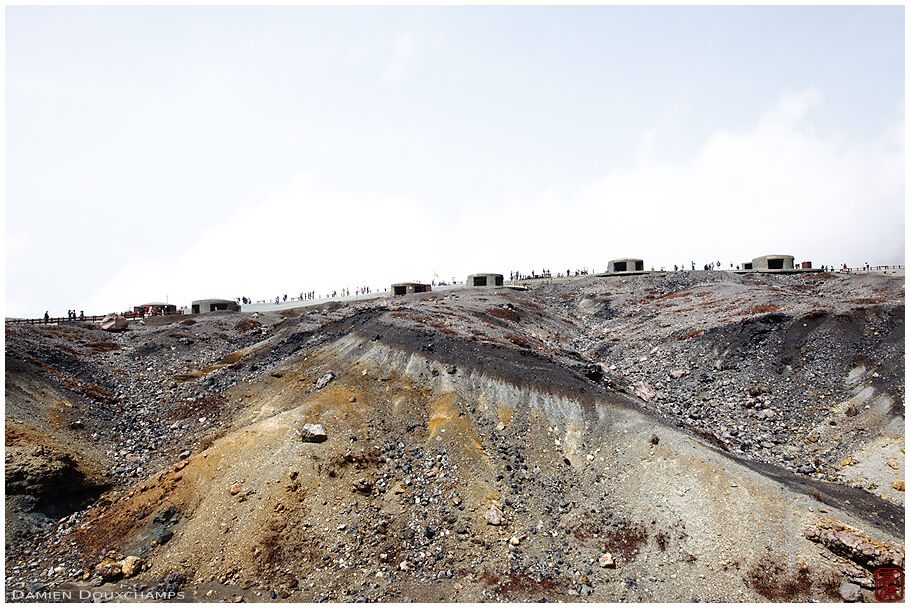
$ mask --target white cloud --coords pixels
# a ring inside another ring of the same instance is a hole
[[[399,83],[405,80],[411,67],[414,54],[414,43],[413,38],[408,32],[401,32],[395,38],[391,59],[384,73],[384,79],[390,83]]]
[[[396,280],[431,280],[434,269],[445,280],[472,272],[580,268],[603,270],[610,259],[627,255],[644,258],[647,267],[721,260],[725,266],[768,253],[789,253],[820,264],[902,263],[904,254],[904,205],[903,120],[899,116],[888,131],[857,139],[836,134],[816,135],[805,125],[822,98],[815,92],[785,95],[749,128],[737,133],[719,130],[707,137],[687,162],[667,163],[655,159],[656,155],[640,156],[630,168],[616,169],[572,192],[556,189],[530,194],[514,189],[491,194],[483,201],[442,204],[437,199],[389,197],[380,192],[356,191],[347,184],[324,184],[314,177],[298,178],[277,194],[216,225],[175,263],[137,262],[117,274],[92,298],[92,310],[126,307],[141,300],[163,298],[184,305],[197,298],[247,296],[257,299],[315,289],[320,292],[366,284],[381,288]],[[467,213],[468,204],[485,203],[482,212]]]
[[[32,236],[28,233],[7,233],[5,236],[5,252],[8,271],[18,268],[28,255],[32,245]]]
[[[838,263],[858,264],[871,257],[883,263],[902,263],[904,248],[903,166],[902,121],[897,121],[888,132],[859,140],[848,140],[836,134],[825,136],[813,135],[805,125],[813,107],[823,101],[817,92],[811,91],[785,95],[749,130],[739,133],[717,131],[707,139],[689,163],[669,164],[644,159],[628,170],[611,172],[581,195],[573,207],[599,209],[596,223],[603,227],[610,251],[635,253],[672,266],[677,259],[720,260],[733,263],[771,252],[789,252],[820,265]]]
[[[407,199],[335,191],[318,184],[313,177],[299,177],[275,195],[222,222],[206,233],[179,259],[160,264],[137,261],[113,276],[91,299],[92,305],[103,309],[118,301],[117,307],[126,307],[142,301],[167,298],[178,305],[188,305],[192,300],[211,297],[230,298],[245,296],[255,299],[270,298],[287,293],[289,297],[311,289],[324,293],[333,289],[386,286],[396,280],[431,280],[430,239],[426,228],[432,224],[423,208]]]
[[[772,252],[788,253],[817,264],[904,263],[904,215],[903,120],[898,117],[886,132],[853,139],[837,133],[817,135],[810,126],[812,109],[823,102],[817,91],[786,94],[747,129],[737,132],[718,130],[706,138],[687,161],[670,163],[657,160],[657,154],[638,155],[631,167],[614,170],[575,192],[551,191],[497,202],[486,219],[501,228],[494,240],[468,239],[461,248],[470,251],[473,266],[528,270],[545,266],[554,271],[585,266],[603,270],[608,260],[626,255],[644,258],[647,266],[664,267],[695,261],[698,267],[718,259],[727,267]],[[465,222],[456,229],[465,235],[470,228]]]

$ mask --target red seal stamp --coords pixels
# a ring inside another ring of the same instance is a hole
[[[892,567],[880,567],[874,572],[875,592],[875,597],[878,602],[895,602],[903,600],[904,596],[904,574],[902,568]]]

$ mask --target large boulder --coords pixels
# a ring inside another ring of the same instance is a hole
[[[103,318],[100,325],[102,330],[109,331],[121,331],[127,328],[128,324],[128,320],[120,314],[110,313]]]

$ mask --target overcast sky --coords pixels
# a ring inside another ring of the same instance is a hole
[[[259,299],[406,280],[463,279],[469,273],[604,268],[613,257],[642,257],[647,267],[721,260],[725,266],[768,253],[787,253],[820,264],[904,263],[904,6],[886,7],[540,7],[330,8],[308,7],[6,7],[6,293],[6,316],[62,315],[72,307],[95,315],[165,298],[181,306],[205,297]]]

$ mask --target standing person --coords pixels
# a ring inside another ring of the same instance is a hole
[[[85,317],[84,316],[84,311],[82,310],[80,310],[79,319],[81,321],[83,321]]]
[[[45,324],[49,323],[49,313],[47,310],[44,315],[44,318]]]
[[[693,271],[695,270],[695,266],[694,259],[691,263],[691,267]]]

